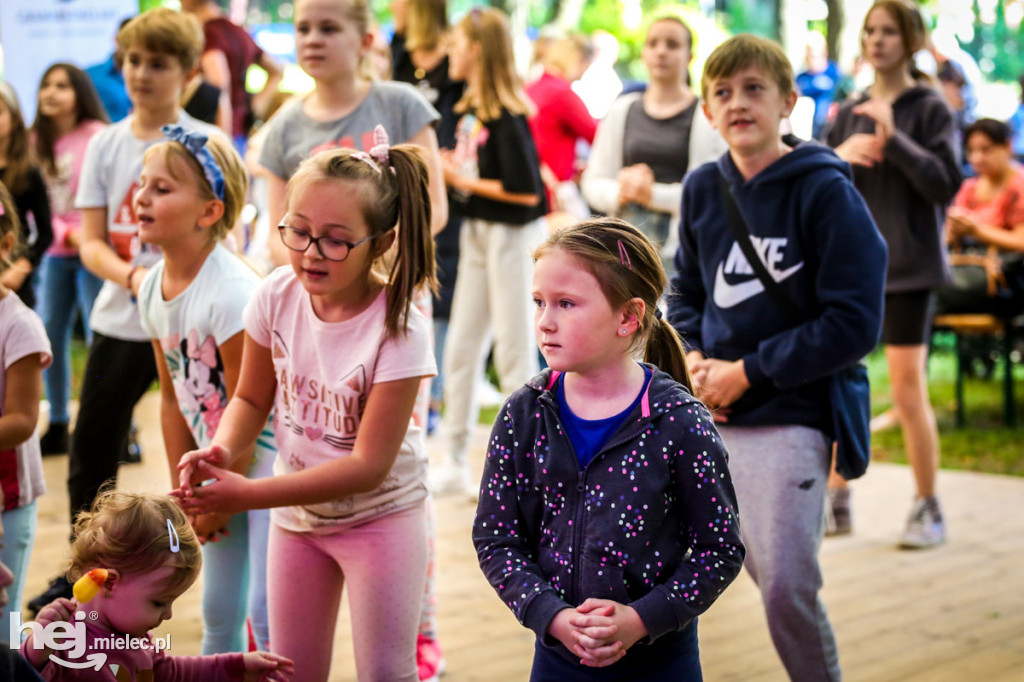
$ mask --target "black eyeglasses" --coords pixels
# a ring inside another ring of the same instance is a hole
[[[315,244],[320,255],[327,260],[338,262],[346,260],[352,249],[364,243],[380,237],[383,233],[374,234],[353,242],[348,241],[328,236],[312,237],[309,232],[286,225],[279,225],[278,229],[283,243],[289,249],[298,252],[306,252],[311,244]]]

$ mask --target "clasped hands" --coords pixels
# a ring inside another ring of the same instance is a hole
[[[714,421],[723,423],[728,421],[729,406],[741,397],[750,387],[743,360],[729,361],[706,357],[699,351],[690,351],[685,358],[690,372],[695,396],[704,402],[713,413]]]
[[[619,190],[617,201],[618,205],[636,204],[646,208],[651,206],[653,198],[653,188],[655,180],[652,169],[644,163],[638,163],[621,169],[617,175]]]
[[[214,445],[188,452],[181,459],[178,465],[179,477],[179,487],[170,493],[189,516],[201,519],[208,514],[220,514],[231,515],[249,510],[248,497],[253,481],[244,476],[225,468],[231,460],[231,453],[223,446]]]
[[[557,639],[571,652],[580,657],[582,665],[593,667],[605,667],[613,664],[625,656],[627,650],[648,633],[643,621],[632,607],[607,599],[589,598],[576,608],[564,608],[556,614],[548,628],[548,634]]]

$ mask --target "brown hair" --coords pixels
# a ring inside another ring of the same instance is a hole
[[[21,244],[21,232],[20,221],[16,206],[10,193],[2,181],[0,184],[0,206],[3,210],[0,214],[0,241],[12,232],[15,236],[14,246],[9,257],[0,260],[0,273],[4,272],[12,265],[13,259],[17,259]]]
[[[685,358],[685,352],[676,330],[658,314],[657,303],[668,282],[658,251],[644,234],[631,224],[616,218],[592,218],[576,225],[555,232],[534,251],[533,258],[538,260],[551,250],[561,249],[572,256],[597,279],[604,295],[614,310],[630,304],[631,299],[640,298],[645,304],[642,317],[638,315],[638,329],[632,350],[644,349],[644,361],[660,368],[692,392],[692,385]]]
[[[202,560],[199,541],[188,520],[176,502],[170,497],[144,493],[128,493],[109,489],[98,496],[89,511],[80,513],[75,523],[71,557],[67,573],[69,580],[73,582],[93,568],[115,569],[124,574],[147,573],[169,565],[175,570],[166,587],[170,590],[185,589],[199,576]],[[174,552],[168,523],[176,531],[178,551]]]
[[[430,50],[436,48],[445,36],[449,27],[447,15],[447,0],[408,0],[408,16],[405,37],[407,50],[424,49]]]
[[[428,186],[428,171],[419,146],[403,144],[388,148],[389,159],[386,167],[360,159],[352,149],[340,149],[323,151],[304,161],[292,176],[286,188],[285,205],[290,210],[291,199],[297,188],[316,181],[328,179],[358,183],[364,188],[362,206],[364,220],[370,228],[370,235],[380,235],[398,226],[395,256],[388,269],[386,328],[389,337],[406,332],[409,308],[418,291],[425,285],[433,292],[437,287],[433,240],[430,229],[431,207]]]
[[[705,63],[704,70],[701,80],[702,98],[708,99],[708,89],[714,81],[732,76],[738,72],[752,66],[762,69],[775,81],[782,96],[786,97],[795,90],[792,65],[780,46],[772,41],[748,34],[740,34],[734,36],[715,48]]]
[[[694,37],[692,29],[689,26],[682,18],[673,14],[665,14],[657,16],[648,26],[648,33],[655,24],[663,22],[672,22],[678,24],[682,29],[688,40],[688,48],[692,51],[694,47]]]
[[[359,41],[366,34],[371,32],[373,24],[368,0],[337,0],[338,4],[344,6],[343,15],[356,26]],[[372,63],[371,55],[368,51],[360,60],[357,71],[358,77],[367,80],[373,80],[377,79]],[[296,6],[303,0],[296,0],[294,4]]]
[[[125,24],[117,34],[117,42],[122,53],[134,47],[141,47],[154,53],[172,56],[177,59],[183,70],[187,72],[197,65],[204,48],[204,34],[200,23],[194,15],[177,11],[162,7],[158,7],[142,13]]]
[[[42,92],[43,85],[53,72],[61,70],[66,74],[75,96],[75,123],[76,127],[82,123],[91,120],[107,122],[107,117],[91,79],[83,70],[72,64],[59,62],[50,66],[44,73],[40,81],[39,92]],[[55,176],[58,172],[55,155],[55,146],[58,136],[55,123],[47,116],[41,113],[37,105],[36,116],[31,128],[35,138],[33,151],[37,160],[48,175]]]
[[[27,189],[29,182],[29,174],[34,164],[29,153],[29,137],[16,93],[8,83],[0,81],[0,103],[10,112],[11,128],[7,144],[7,165],[0,174],[0,179],[12,194],[19,194]]]
[[[220,135],[214,135],[207,140],[205,145],[219,165],[224,177],[224,212],[220,219],[210,228],[211,238],[218,241],[224,239],[234,226],[244,206],[248,189],[248,176],[243,161],[232,144]],[[205,175],[201,165],[194,155],[179,142],[168,140],[148,148],[144,155],[144,162],[156,154],[161,154],[168,171],[175,180],[182,181],[175,173],[171,159],[177,159],[186,164],[193,175],[201,198],[206,201],[219,200]]]
[[[479,70],[482,76],[476,93],[467,92],[454,107],[456,113],[465,113],[472,105],[479,120],[485,123],[500,118],[503,108],[512,114],[530,115],[531,108],[522,89],[521,81],[515,69],[510,30],[505,14],[494,8],[473,7],[459,23],[457,28],[462,31],[470,41],[481,45]]]
[[[914,61],[914,54],[924,47],[926,35],[924,20],[919,9],[911,6],[901,0],[876,0],[865,15],[861,31],[861,47],[864,52],[864,32],[866,31],[868,18],[877,9],[884,10],[896,24],[902,39],[905,55],[905,61],[912,79],[931,81],[931,78],[917,68]]]

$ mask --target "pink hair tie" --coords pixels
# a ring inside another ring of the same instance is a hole
[[[383,125],[378,124],[374,130],[374,144],[369,152],[370,156],[374,158],[381,167],[390,167],[389,142],[387,132]]]
[[[621,264],[631,270],[632,268],[631,261],[625,246],[621,240],[617,240]]]
[[[382,168],[390,168],[390,159],[388,135],[383,125],[378,124],[374,129],[373,138],[374,143],[369,152],[363,151],[356,151],[351,154],[352,157],[362,161],[372,166],[378,173],[382,173]]]

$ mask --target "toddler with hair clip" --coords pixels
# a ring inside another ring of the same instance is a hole
[[[106,568],[107,576],[96,599],[87,603],[88,617],[83,619],[75,613],[85,605],[61,597],[42,609],[34,623],[23,626],[30,633],[22,646],[22,653],[47,680],[99,680],[110,682],[129,680],[243,680],[250,682],[261,680],[287,681],[293,672],[291,660],[266,652],[235,653],[210,656],[172,656],[159,649],[150,631],[172,616],[172,604],[197,580],[202,562],[199,541],[188,520],[173,499],[164,496],[108,491],[99,496],[90,511],[79,514],[68,574],[73,581],[95,568]],[[43,642],[37,641],[42,629],[56,622],[70,623],[78,634],[84,626],[85,642],[69,650],[54,651]],[[118,649],[105,644],[127,638],[133,646]],[[93,661],[96,665],[75,668],[84,661]]]

